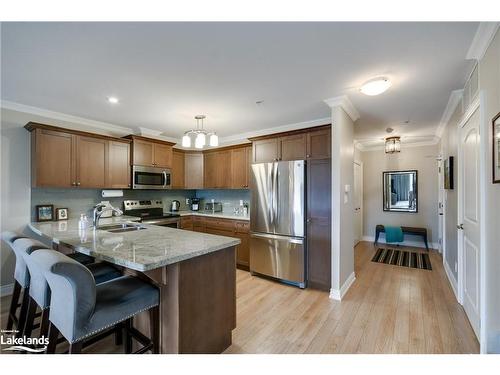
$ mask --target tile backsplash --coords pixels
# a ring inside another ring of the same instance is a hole
[[[233,213],[234,209],[239,207],[240,200],[250,203],[250,190],[140,190],[123,190],[124,196],[116,198],[102,198],[101,193],[102,189],[68,189],[46,188],[32,188],[31,193],[31,217],[32,221],[36,220],[35,206],[43,204],[52,204],[56,208],[68,208],[69,218],[77,218],[83,213],[90,214],[93,206],[102,200],[109,201],[113,206],[123,209],[123,201],[131,199],[162,199],[164,204],[164,211],[168,211],[172,200],[178,200],[181,204],[181,210],[188,210],[189,206],[186,203],[186,198],[190,198],[197,197],[202,199],[201,209],[203,210],[205,202],[210,202],[211,198],[217,202],[221,202],[223,206],[223,212],[229,213]]]
[[[217,202],[222,202],[223,212],[229,213],[233,213],[234,209],[239,207],[240,201],[241,199],[245,202],[250,203],[251,194],[249,190],[243,190],[236,189],[226,190],[224,189],[211,190],[196,190],[196,197],[201,199],[201,208],[203,211],[205,202],[210,202],[212,198]]]
[[[109,201],[114,206],[123,209],[123,200],[143,199],[145,200],[154,199],[162,199],[164,204],[164,211],[168,211],[172,200],[178,200],[181,204],[181,210],[189,209],[185,202],[187,198],[191,198],[196,196],[196,190],[123,190],[124,196],[116,198],[103,198],[101,195],[102,189],[69,189],[41,188],[32,188],[31,195],[31,209],[32,207],[31,218],[33,222],[36,219],[35,206],[43,204],[53,204],[55,208],[68,208],[69,212],[69,218],[78,218],[81,213],[89,214],[93,206],[101,201]]]

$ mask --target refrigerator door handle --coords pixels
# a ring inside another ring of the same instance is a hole
[[[269,203],[268,208],[268,212],[269,220],[270,224],[272,224],[274,219],[273,214],[273,165],[271,165],[268,172],[268,185],[270,188],[268,192],[268,199]]]
[[[274,162],[273,167],[273,223],[276,223],[275,224],[279,222],[278,210],[279,198],[278,188],[279,184],[278,179],[278,164]]]
[[[304,244],[304,238],[292,237],[269,234],[251,233],[250,236],[252,238],[261,238],[270,239],[283,240],[287,240],[292,243],[299,244]]]

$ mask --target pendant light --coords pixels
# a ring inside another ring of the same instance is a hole
[[[191,147],[192,141],[192,137],[194,137],[194,147],[198,149],[204,148],[207,144],[207,138],[208,136],[209,147],[216,147],[219,145],[219,141],[218,137],[215,132],[209,132],[204,129],[204,119],[207,117],[204,115],[196,115],[195,118],[197,124],[196,129],[192,129],[185,132],[184,136],[182,138],[182,146],[187,148]]]
[[[391,154],[395,153],[399,153],[401,150],[401,143],[400,138],[399,136],[395,136],[393,137],[389,137],[385,139],[385,153]]]

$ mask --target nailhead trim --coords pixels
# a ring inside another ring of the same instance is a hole
[[[157,303],[150,306],[140,310],[125,317],[115,322],[105,326],[92,332],[80,337],[79,338],[69,342],[72,344],[75,343],[104,330],[111,327],[136,315],[144,311],[150,310],[152,308],[159,305],[159,303]]]

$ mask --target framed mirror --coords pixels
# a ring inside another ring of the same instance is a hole
[[[389,171],[383,172],[383,210],[393,212],[405,212],[414,213],[418,212],[418,175],[417,170],[409,170],[405,171]]]

